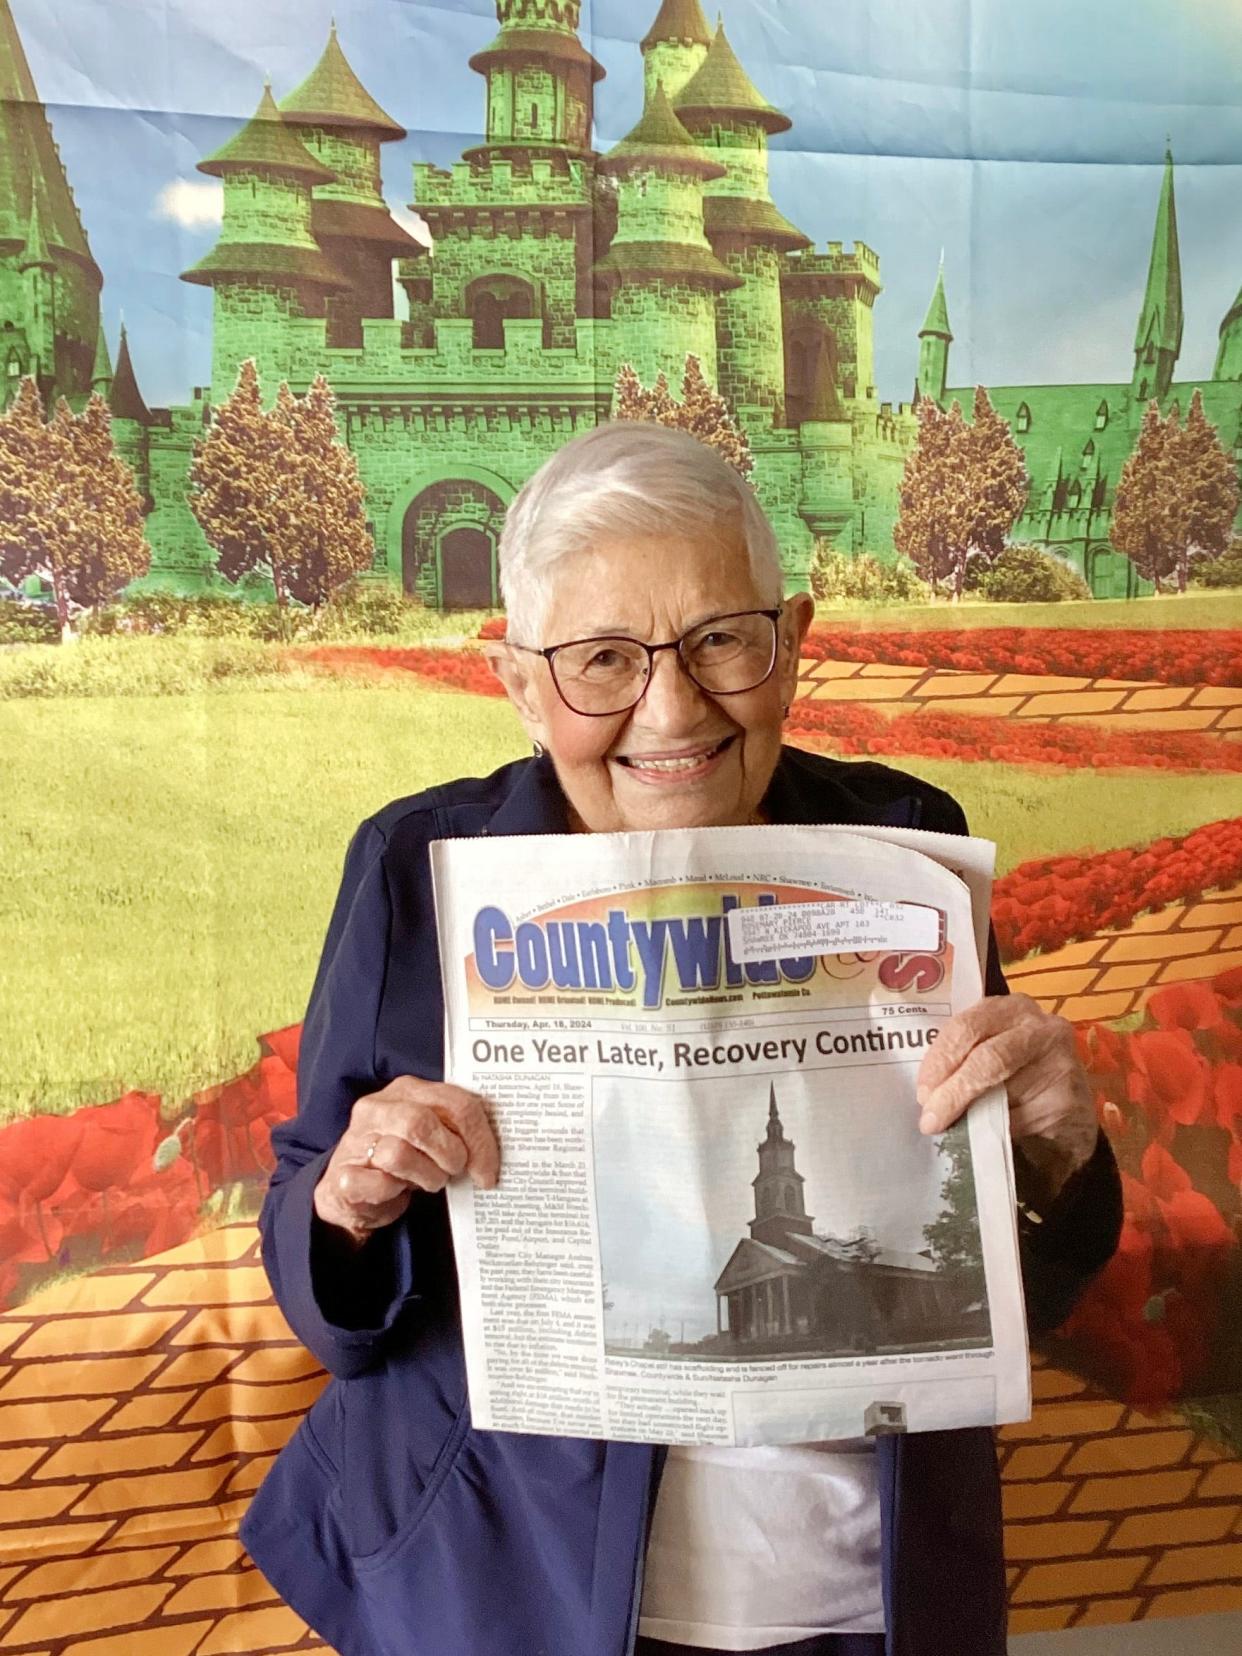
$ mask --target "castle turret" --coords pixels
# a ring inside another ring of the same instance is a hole
[[[1181,346],[1183,325],[1180,261],[1174,192],[1174,172],[1171,152],[1167,150],[1143,304],[1136,329],[1132,389],[1139,408],[1150,398],[1162,399],[1167,393]]]
[[[927,397],[939,404],[943,404],[947,385],[949,352],[953,339],[948,316],[944,285],[944,265],[942,253],[936,285],[919,338],[920,342],[918,370],[916,384],[916,398]]]
[[[291,323],[324,315],[326,296],[346,290],[349,284],[327,259],[312,232],[312,188],[334,181],[334,174],[312,155],[280,113],[267,86],[252,120],[216,153],[199,163],[199,170],[224,181],[224,209],[221,236],[215,248],[182,278],[215,289],[213,344],[213,391],[217,401],[232,390],[239,362],[254,355],[266,383],[296,374],[297,350]]]
[[[661,82],[673,100],[701,66],[712,40],[712,34],[699,0],[663,0],[659,13],[641,44],[644,66],[644,97],[648,102]]]
[[[774,1086],[770,1086],[769,1109],[764,1139],[758,1145],[759,1172],[752,1181],[755,1204],[755,1218],[749,1222],[750,1235],[757,1241],[779,1246],[783,1238],[792,1234],[811,1235],[813,1230],[813,1219],[805,1213],[804,1180],[795,1167],[795,1144],[786,1138],[776,1103]]]
[[[114,419],[132,421],[141,426],[151,426],[152,416],[140,390],[132,362],[127,332],[122,322],[116,368],[112,380],[109,405]]]
[[[0,406],[24,374],[36,371],[46,392],[78,399],[89,391],[98,327],[102,275],[93,258],[48,120],[39,96],[7,0],[0,0]]]
[[[309,77],[280,103],[280,110],[315,159],[333,176],[313,187],[311,230],[335,269],[350,283],[348,289],[327,299],[328,339],[329,346],[361,346],[363,318],[391,318],[393,314],[392,266],[394,258],[424,258],[427,250],[393,219],[382,194],[380,146],[406,137],[406,130],[389,117],[362,85],[343,52],[333,23],[326,48]]]
[[[679,119],[723,170],[721,175],[705,184],[703,194],[705,231],[716,254],[739,284],[721,296],[717,311],[720,390],[735,409],[759,414],[763,424],[785,423],[785,356],[781,290],[781,255],[811,246],[810,241],[776,209],[769,190],[768,139],[792,126],[789,118],[768,103],[742,68],[721,23],[700,66],[673,102]]]
[[[696,354],[710,383],[717,384],[716,295],[741,284],[715,256],[704,233],[701,196],[703,182],[723,176],[724,169],[700,148],[677,117],[662,85],[658,86],[638,125],[599,162],[600,174],[616,181],[618,226],[609,251],[595,269],[612,290],[612,314],[618,361],[628,361],[646,383],[665,372],[675,391],[680,386],[686,355]]]
[[[98,333],[95,356],[90,385],[91,392],[101,395],[107,401],[110,397],[113,381],[113,370],[105,331],[101,321]]]
[[[37,195],[32,202],[26,239],[18,259],[18,269],[21,273],[26,319],[26,336],[29,354],[27,372],[34,376],[45,391],[53,390],[56,376],[55,267],[44,235]]]
[[[470,66],[487,78],[487,141],[484,151],[517,146],[525,151],[558,150],[589,156],[593,116],[593,87],[606,73],[579,40],[580,0],[495,0],[501,31],[490,45],[470,58]],[[466,151],[467,161],[484,152]]]

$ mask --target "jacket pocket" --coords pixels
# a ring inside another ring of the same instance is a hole
[[[408,1351],[393,1355],[382,1368],[339,1383],[341,1419],[339,1473],[343,1522],[351,1556],[358,1562],[381,1557],[413,1527],[431,1503],[470,1422],[463,1368],[458,1361],[438,1361],[431,1354]]]
[[[356,1570],[363,1574],[381,1569],[412,1535],[431,1508],[442,1486],[452,1470],[470,1429],[470,1413],[468,1403],[464,1402],[423,1484],[403,1520],[379,1546],[369,1552],[353,1554],[352,1561]]]

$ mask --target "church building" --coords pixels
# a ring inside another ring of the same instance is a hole
[[[927,1253],[905,1253],[881,1247],[865,1235],[845,1240],[817,1235],[805,1207],[804,1178],[796,1169],[794,1143],[786,1138],[772,1085],[764,1138],[757,1146],[759,1169],[753,1181],[755,1217],[749,1222],[749,1236],[739,1241],[716,1281],[718,1335],[713,1345],[731,1349],[734,1355],[846,1355],[959,1342],[954,1336],[986,1334],[986,1311],[964,1305],[951,1277],[940,1271]]]

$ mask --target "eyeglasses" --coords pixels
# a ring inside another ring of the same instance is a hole
[[[653,674],[656,654],[668,650],[675,651],[684,671],[696,686],[711,696],[735,695],[758,687],[770,677],[776,661],[778,621],[783,609],[779,608],[729,613],[699,623],[675,640],[653,645],[622,635],[607,635],[569,641],[540,649],[515,644],[511,647],[547,659],[555,687],[562,701],[576,714],[603,718],[630,710],[643,699]]]

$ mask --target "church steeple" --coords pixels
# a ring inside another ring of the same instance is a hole
[[[797,1172],[794,1161],[795,1145],[785,1137],[777,1106],[774,1085],[770,1086],[768,1117],[764,1139],[758,1144],[759,1173],[752,1182],[755,1194],[755,1218],[748,1223],[751,1235],[757,1241],[779,1246],[783,1238],[793,1234],[812,1235],[812,1218],[805,1213],[802,1176]]]
[[[942,254],[935,288],[923,326],[919,333],[920,345],[916,392],[916,397],[927,397],[938,403],[943,403],[947,384],[949,348],[953,340],[948,314],[944,285],[944,262]]]
[[[1145,293],[1135,335],[1135,364],[1132,385],[1136,399],[1143,402],[1150,398],[1162,399],[1168,391],[1182,343],[1183,319],[1180,262],[1174,192],[1174,169],[1171,151],[1167,149]]]

